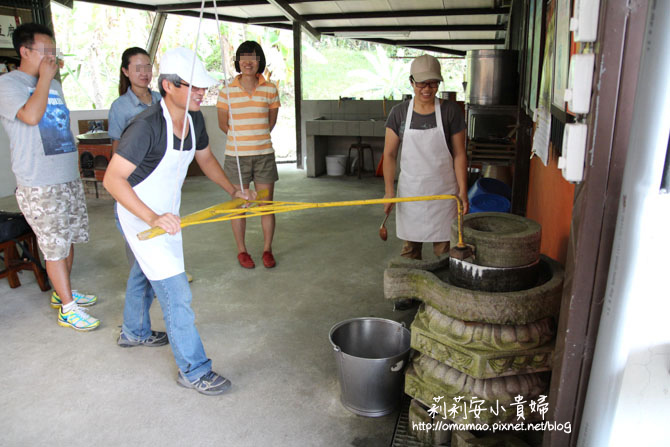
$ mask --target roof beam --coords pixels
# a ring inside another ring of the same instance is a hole
[[[140,4],[132,2],[121,1],[113,0],[77,0],[82,2],[98,4],[122,8],[126,8],[142,10],[149,11],[156,11],[155,6],[149,5]]]
[[[195,9],[199,10],[201,6],[201,2],[191,2],[189,3],[177,3],[156,5],[155,9],[159,11],[167,12],[187,10]],[[221,0],[215,3],[217,8],[226,7],[252,6],[257,5],[266,5],[269,3],[265,0],[235,0],[227,1]],[[214,1],[206,1],[204,7],[205,8],[214,8]]]
[[[302,28],[316,40],[320,40],[320,33],[316,30],[306,21],[289,5],[288,1],[284,0],[266,0],[271,4],[278,8],[286,17],[294,23],[298,23]]]
[[[446,9],[416,10],[386,11],[353,12],[329,14],[307,14],[301,16],[305,21],[325,20],[371,19],[378,18],[393,18],[416,17],[442,17],[468,15],[504,15],[509,14],[509,7],[501,7],[499,8],[468,8]],[[269,17],[259,17],[249,18],[249,23],[261,23],[282,21],[281,16],[271,16]]]
[[[425,51],[429,51],[437,53],[454,55],[463,57],[466,55],[466,51],[452,49],[433,46],[429,45],[425,46],[405,45],[402,40],[397,41],[388,39],[368,38],[353,38],[351,39],[369,42],[403,47],[422,50]]]
[[[430,32],[443,31],[506,31],[506,25],[492,24],[494,25],[402,25],[380,26],[353,26],[331,27],[318,27],[315,29],[324,34],[330,34],[344,32],[352,33],[357,32],[363,33],[386,32],[399,32],[408,31],[413,32],[426,31]]]
[[[376,26],[352,26],[330,27],[318,27],[317,29],[324,34],[328,34],[342,32],[363,32],[367,33],[380,32],[422,31],[437,32],[442,31],[446,32],[451,31],[506,31],[506,26],[503,24],[483,24],[481,25],[398,25]]]
[[[402,39],[395,41],[406,45],[505,45],[505,39],[408,39],[406,40]]]

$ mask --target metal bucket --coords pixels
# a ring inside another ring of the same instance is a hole
[[[330,341],[333,346],[341,389],[341,403],[349,410],[358,415],[370,417],[379,417],[391,413],[398,405],[401,399],[405,367],[408,361],[410,346],[410,331],[402,324],[386,319],[369,317],[346,320],[333,326],[329,335]]]

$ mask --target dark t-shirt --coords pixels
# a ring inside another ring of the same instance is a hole
[[[451,136],[465,129],[466,125],[461,109],[455,102],[442,100],[440,106],[442,117],[443,127],[447,144],[453,156],[453,150],[451,147]],[[393,107],[387,119],[385,126],[395,132],[399,137],[402,142],[409,105],[408,100]],[[411,129],[431,129],[437,126],[435,112],[425,115],[414,112],[412,115]]]
[[[137,166],[135,170],[128,178],[130,185],[134,187],[148,177],[158,165],[165,154],[167,146],[166,124],[161,105],[157,103],[146,109],[134,118],[122,134],[116,153]],[[193,121],[196,140],[196,150],[204,149],[209,145],[209,141],[205,126],[204,118],[201,112],[189,112]],[[184,150],[191,150],[190,130],[184,140]],[[180,150],[181,140],[173,135],[174,150]]]

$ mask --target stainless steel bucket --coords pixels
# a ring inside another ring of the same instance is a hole
[[[379,417],[391,413],[397,406],[401,400],[405,366],[407,365],[410,347],[410,331],[402,324],[386,319],[369,317],[346,320],[333,326],[330,332],[330,341],[333,346],[341,389],[341,402],[349,410],[358,415],[370,417]]]

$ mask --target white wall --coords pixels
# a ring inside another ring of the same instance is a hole
[[[13,194],[16,187],[16,180],[11,168],[9,143],[9,139],[2,126],[0,126],[0,160],[3,160],[0,164],[0,197],[5,197]],[[221,163],[223,163],[226,137],[218,127],[217,111],[215,106],[204,106],[202,110],[204,117],[210,140],[210,146],[214,154]],[[77,124],[79,120],[107,119],[108,115],[108,109],[101,110],[84,110],[72,111],[70,115],[71,123],[71,129],[74,136],[79,133]]]

